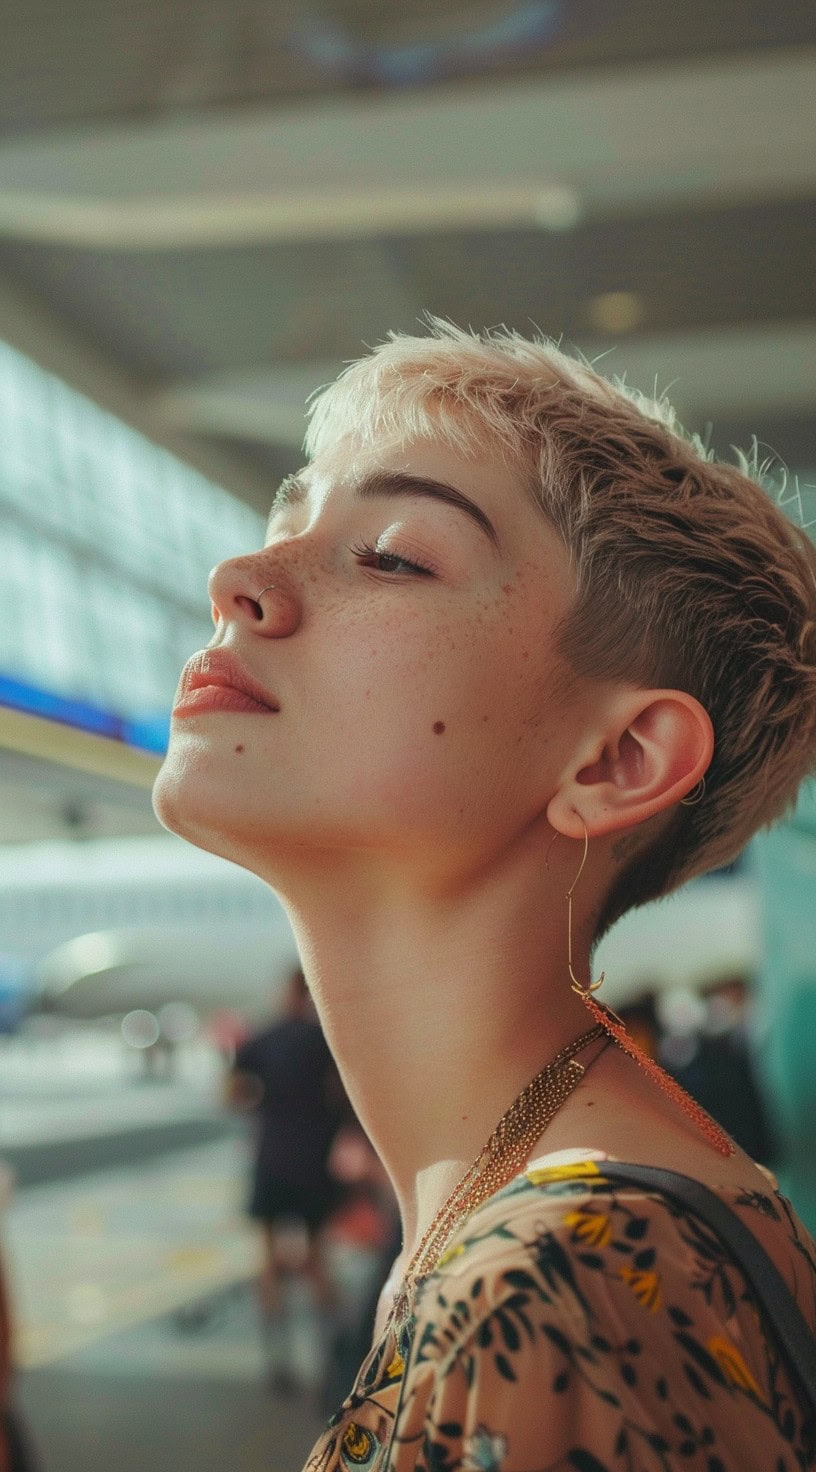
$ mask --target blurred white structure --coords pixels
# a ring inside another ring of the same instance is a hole
[[[29,961],[35,985],[48,1006],[79,1019],[186,1001],[202,1011],[229,1006],[259,1019],[268,1015],[273,988],[296,960],[296,947],[284,910],[268,886],[246,870],[168,836],[80,843],[49,843],[0,849],[0,934],[4,948]],[[748,874],[699,880],[665,900],[625,916],[600,944],[592,967],[595,976],[605,969],[604,997],[612,1006],[632,1000],[644,991],[680,985],[699,987],[736,972],[753,974],[761,959],[757,882]]]

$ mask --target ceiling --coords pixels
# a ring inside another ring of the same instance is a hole
[[[707,433],[720,453],[757,435],[801,472],[816,467],[816,12],[810,0],[680,0],[670,7],[643,0],[482,0],[404,0],[397,9],[364,0],[134,0],[114,6],[95,0],[0,0],[0,335],[263,510],[279,477],[299,464],[305,395],[392,328],[412,331],[426,310],[478,327],[501,323],[560,336],[641,387],[668,386],[687,426]]]
[[[93,0],[5,2],[0,82],[0,333],[263,508],[275,479],[298,463],[305,395],[390,328],[412,329],[427,309],[473,325],[537,326],[576,345],[643,386],[672,382],[682,415],[701,431],[711,420],[716,448],[756,432],[793,463],[808,463],[811,442],[816,346],[816,108],[816,10],[805,2],[653,5],[650,0],[508,0],[466,4],[411,0],[395,13],[368,0],[138,0],[113,8]]]

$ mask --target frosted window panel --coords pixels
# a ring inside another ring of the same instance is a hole
[[[4,574],[0,589],[0,672],[73,698],[85,699],[126,717],[168,710],[183,662],[212,637],[206,579],[215,562],[256,549],[263,537],[263,517],[111,415],[0,342],[0,407],[5,425],[0,447],[0,513]]]

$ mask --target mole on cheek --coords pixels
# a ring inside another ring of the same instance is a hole
[[[445,729],[445,724],[441,721],[437,720],[433,725],[432,729],[435,734],[440,734],[444,733]]]
[[[236,753],[243,753],[244,749],[245,749],[243,744],[238,744],[235,748]]]

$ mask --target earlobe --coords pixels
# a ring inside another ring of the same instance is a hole
[[[709,715],[697,699],[683,691],[652,690],[624,696],[610,708],[603,732],[594,734],[594,747],[577,759],[579,763],[551,800],[547,812],[548,821],[558,831],[573,838],[581,837],[584,820],[591,834],[599,835],[630,827],[671,808],[695,788],[709,766],[714,748],[714,733]]]

